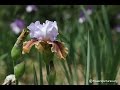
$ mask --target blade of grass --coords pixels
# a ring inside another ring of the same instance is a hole
[[[87,19],[89,24],[90,24],[91,28],[94,29],[94,26],[92,20],[88,14],[87,13],[84,7],[83,6],[82,4],[81,7],[82,10],[85,15],[86,19]]]
[[[40,85],[43,85],[43,78],[42,65],[42,58],[43,60],[42,54],[38,52],[38,57],[39,67],[39,71],[40,75],[39,73],[40,77]]]
[[[65,75],[69,84],[72,84],[71,81],[69,73],[65,64],[65,63],[66,62],[61,60],[61,63],[63,67]]]
[[[86,68],[86,72],[85,85],[89,85],[89,81],[90,73],[89,75],[90,71],[90,47],[89,34],[89,29],[88,32],[88,40],[87,53],[87,61]]]
[[[102,5],[101,10],[102,8],[102,13],[105,26],[106,36],[107,34],[108,41],[109,45],[108,43],[109,47],[111,56],[113,57],[114,53],[113,55],[114,51],[113,53],[113,47],[112,36],[110,27],[109,22],[109,21],[106,9],[104,5]]]
[[[50,61],[49,65],[46,65],[47,71],[47,80],[49,85],[55,85],[56,75],[56,73],[53,61]]]
[[[0,56],[0,60],[2,60],[7,57],[8,53],[6,53]]]
[[[117,43],[118,47],[117,45],[116,48],[117,46],[116,51],[114,58],[114,62],[113,60],[111,71],[110,74],[110,78],[111,80],[115,80],[119,69],[120,61],[120,57],[119,53],[120,49],[120,42]],[[113,72],[114,72],[114,73],[113,74]]]
[[[106,69],[107,74],[106,75],[106,79],[110,79],[109,76],[110,76],[110,72],[113,61],[114,55],[113,47],[112,36],[110,27],[109,22],[109,21],[106,9],[104,5],[101,6],[101,7],[103,19],[104,21],[105,27],[104,31],[105,29],[106,38],[106,42],[107,40],[106,45],[107,45],[106,48],[106,52],[108,53],[107,56],[106,55],[108,62],[107,60]]]
[[[96,68],[97,78],[99,80],[101,80],[101,66],[100,53],[100,47],[99,36],[98,31],[93,33],[95,35],[92,35],[95,41],[94,40],[94,45],[90,45],[93,46],[92,50],[94,50],[93,53],[94,51],[94,55],[95,57],[94,62],[97,62],[95,64]],[[101,82],[98,83],[101,84]],[[94,29],[94,31],[95,31],[95,30]],[[92,41],[91,40],[91,42],[92,42]],[[93,49],[93,48],[94,48],[95,49]]]
[[[98,27],[100,28],[99,31],[99,38],[100,52],[100,60],[102,65],[101,70],[103,72],[103,76],[105,72],[105,67],[107,59],[106,61],[104,57],[104,52],[103,54],[104,50],[103,46],[104,48],[103,44],[104,46],[105,40],[105,35],[103,31],[105,31],[104,28],[103,23],[102,23],[100,15],[97,14],[96,17],[97,17]],[[96,28],[97,30],[97,27]]]
[[[38,85],[38,80],[36,70],[34,64],[33,65],[33,69],[34,81],[34,85]]]

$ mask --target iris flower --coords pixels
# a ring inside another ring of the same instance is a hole
[[[35,5],[27,5],[26,7],[26,11],[29,13],[33,11],[37,11],[37,6]]]
[[[15,85],[16,83],[16,79],[14,74],[9,74],[11,75],[8,75],[5,79],[3,84],[1,85]]]
[[[120,25],[119,24],[115,26],[114,29],[118,32],[120,32]]]
[[[54,22],[52,21],[46,20],[46,22],[42,24],[41,25],[39,21],[34,22],[36,23],[31,23],[27,28],[29,29],[29,33],[31,40],[30,40],[26,42],[24,42],[23,47],[23,54],[28,53],[29,53],[30,50],[33,45],[35,45],[35,46],[40,52],[44,51],[48,51],[46,50],[50,49],[50,51],[56,53],[59,58],[64,59],[65,59],[66,56],[68,52],[67,51],[67,47],[66,49],[63,43],[63,42],[58,41],[57,38],[57,37],[59,33],[58,32],[58,28],[57,23],[55,20]]]
[[[10,24],[10,26],[12,30],[15,34],[20,34],[18,33],[22,32],[22,30],[23,30],[25,26],[25,22],[21,19],[16,19],[15,21]]]
[[[85,15],[83,11],[80,12],[79,23],[83,23],[87,20],[86,19]],[[92,14],[93,10],[93,6],[92,5],[88,5],[85,9],[87,14],[90,15]]]

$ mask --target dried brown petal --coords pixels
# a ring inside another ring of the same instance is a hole
[[[44,49],[40,42],[39,42],[35,44],[35,46],[39,52],[43,52]]]
[[[56,53],[57,55],[60,59],[64,59],[64,61],[68,53],[68,49],[66,48],[65,47],[63,43],[58,41],[50,42],[49,41],[46,43],[51,44],[52,44],[51,51]]]
[[[34,44],[38,42],[37,40],[33,39],[29,40],[31,41],[27,41],[23,43],[23,49],[22,54],[29,53],[30,50]]]

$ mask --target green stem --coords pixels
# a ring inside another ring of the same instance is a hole
[[[69,84],[71,85],[72,84],[70,75],[69,74],[66,66],[64,61],[61,61],[61,63],[63,67],[65,75]]]
[[[16,80],[16,84],[17,86],[19,81],[17,80]]]
[[[47,75],[49,75],[50,71],[49,68],[49,64],[46,64]]]
[[[40,78],[40,85],[43,85],[43,78],[42,65],[42,57],[41,53],[38,53],[38,56],[39,66]]]
[[[47,80],[49,85],[54,85],[55,84],[56,74],[54,66],[53,61],[50,61],[47,65],[46,63],[47,76]]]
[[[18,85],[18,79],[16,79],[16,85]],[[13,66],[15,69],[15,64],[13,60]],[[15,72],[15,71],[14,70],[14,72]],[[15,76],[15,73],[14,74]]]
[[[52,80],[51,84],[54,85],[55,85],[56,73],[55,68],[53,62],[54,61],[50,61],[50,73],[52,73]]]
[[[35,66],[33,63],[33,71],[34,81],[34,85],[38,85],[38,80],[36,71]]]
[[[90,74],[89,76],[90,66],[90,48],[89,35],[89,30],[88,32],[88,41],[87,54],[87,62],[86,75],[86,79],[85,84],[88,85],[89,85],[89,78]]]
[[[17,41],[15,43],[11,51],[11,56],[13,60],[14,74],[19,74],[19,75],[23,74],[23,72],[22,71],[24,71],[24,66],[22,65],[22,66],[19,66],[19,63],[21,65],[20,63],[21,63],[22,61],[19,61],[21,57],[22,51],[21,48],[22,48],[22,44],[23,44],[23,42],[27,36],[30,33],[27,31],[27,29],[24,29],[18,38],[17,38]],[[18,85],[18,77],[15,75],[17,78],[16,78],[17,80],[16,80],[16,85]],[[20,71],[19,68],[21,69]],[[19,67],[19,68],[16,67]],[[17,70],[17,73],[16,73]],[[23,70],[21,71],[21,70]],[[20,73],[22,73],[20,74]],[[22,67],[23,67],[23,68]],[[17,68],[17,69],[16,68]]]

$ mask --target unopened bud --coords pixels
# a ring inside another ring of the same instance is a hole
[[[27,36],[28,35],[28,31],[27,30],[23,30],[19,37],[18,38],[16,42],[11,51],[11,55],[13,59],[14,60],[18,60],[22,54],[22,46],[23,42]]]
[[[16,79],[17,79],[21,78],[24,73],[25,69],[25,62],[24,61],[22,62],[21,63],[16,65],[14,68],[14,72]]]

